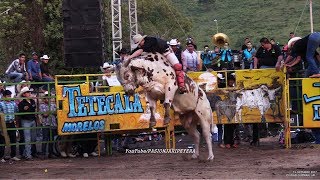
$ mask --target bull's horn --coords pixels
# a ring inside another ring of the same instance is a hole
[[[131,59],[129,59],[125,61],[123,65],[125,66],[123,67],[127,67],[131,61]]]

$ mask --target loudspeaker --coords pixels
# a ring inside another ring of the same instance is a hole
[[[68,67],[97,67],[102,65],[105,60],[104,47],[103,17],[103,5],[102,0],[63,0],[63,22],[64,44],[64,55],[65,65]]]

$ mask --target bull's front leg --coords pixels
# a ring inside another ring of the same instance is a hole
[[[169,85],[165,86],[165,97],[164,106],[165,110],[164,119],[164,126],[168,125],[169,124],[171,119],[170,116],[170,109],[175,93],[178,88],[177,86],[172,83],[173,84],[167,84]]]
[[[156,126],[156,120],[155,116],[156,112],[156,100],[155,100],[151,98],[147,95],[147,100],[149,104],[150,110],[150,116],[149,127],[152,128],[155,126]]]

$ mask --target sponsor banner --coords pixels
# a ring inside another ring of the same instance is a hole
[[[286,116],[285,107],[285,75],[283,72],[279,72],[274,69],[255,69],[253,70],[247,70],[208,72],[195,72],[189,75],[207,92],[208,99],[211,103],[211,106],[213,110],[214,122],[216,124],[239,123],[283,122],[284,122]]]
[[[303,126],[306,127],[311,128],[316,127],[320,127],[320,85],[319,78],[306,78],[302,80],[302,92],[303,98],[302,96],[303,108]]]
[[[59,135],[76,134],[83,133],[128,130],[145,129],[149,127],[150,110],[143,94],[136,93],[132,98],[124,94],[124,92],[116,92],[94,93],[89,92],[89,84],[79,84],[81,85],[57,86],[57,101],[58,131]],[[162,105],[158,101],[158,106],[156,111],[157,127],[163,127],[163,118],[164,110]]]

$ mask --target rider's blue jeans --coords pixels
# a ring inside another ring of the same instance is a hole
[[[315,52],[318,47],[319,47],[320,43],[320,32],[315,32],[311,34],[310,35],[308,40],[306,56],[307,63],[308,61],[308,66],[306,74],[307,77],[312,75],[314,74],[318,74],[319,72],[319,63],[317,59],[315,57]]]

